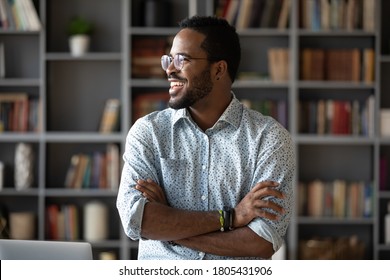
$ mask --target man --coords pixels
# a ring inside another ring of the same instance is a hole
[[[223,19],[196,16],[180,22],[181,29],[174,38],[169,56],[164,54],[161,62],[170,83],[168,109],[150,114],[138,120],[129,131],[124,156],[124,165],[117,202],[117,206],[125,232],[131,238],[139,241],[139,259],[269,259],[281,246],[290,220],[292,208],[292,184],[295,162],[292,143],[289,133],[273,119],[244,107],[236,98],[231,90],[240,61],[240,41],[235,29]]]

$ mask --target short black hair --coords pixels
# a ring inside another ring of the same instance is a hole
[[[226,60],[228,67],[228,72],[232,82],[234,82],[238,69],[241,57],[241,50],[239,37],[234,26],[230,25],[227,20],[213,16],[200,16],[197,15],[183,20],[179,23],[180,29],[189,28],[205,35],[205,38],[200,47],[205,50],[210,61]]]

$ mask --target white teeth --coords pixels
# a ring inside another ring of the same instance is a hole
[[[176,87],[174,86],[179,87],[185,86],[184,85],[184,83],[180,82],[171,82],[170,86],[171,84],[171,87]]]

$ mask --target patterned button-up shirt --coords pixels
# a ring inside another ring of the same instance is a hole
[[[268,180],[279,181],[279,189],[288,196],[284,200],[269,198],[282,206],[286,212],[280,219],[274,221],[263,218],[256,218],[247,226],[257,234],[272,243],[275,251],[283,244],[291,215],[293,198],[292,189],[295,161],[293,144],[289,132],[272,118],[245,107],[233,96],[231,103],[212,128],[202,131],[194,122],[186,109],[175,110],[170,108],[159,112],[154,112],[136,121],[128,133],[124,155],[124,164],[117,201],[117,207],[126,234],[133,240],[139,240],[139,259],[233,259],[200,252],[181,246],[176,246],[168,242],[142,239],[141,230],[144,206],[148,201],[134,188],[136,179],[152,179],[163,188],[169,205],[173,208],[203,211],[219,210],[226,206],[234,208],[256,183]]]

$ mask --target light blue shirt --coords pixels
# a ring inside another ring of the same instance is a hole
[[[293,197],[292,188],[295,160],[293,144],[289,132],[273,119],[245,107],[233,96],[231,103],[214,126],[204,132],[196,125],[186,109],[175,110],[170,108],[159,112],[152,113],[136,121],[128,133],[124,155],[124,164],[117,201],[117,206],[125,232],[132,240],[139,240],[139,252],[138,259],[234,259],[204,253],[181,246],[176,246],[166,242],[141,239],[141,229],[144,206],[147,201],[140,192],[134,189],[136,179],[144,179],[151,178],[163,188],[169,205],[174,208],[205,211],[222,209],[224,206],[235,207],[257,182],[272,180],[280,183],[279,189],[286,194],[287,199],[283,200],[270,197],[287,211],[279,220],[273,221],[263,218],[254,219],[248,226],[257,234],[272,243],[276,252],[282,244],[291,217]]]

